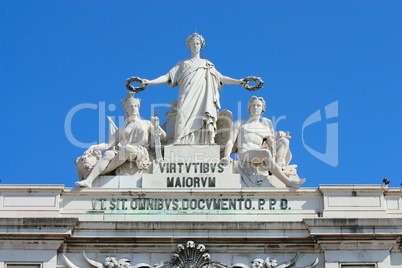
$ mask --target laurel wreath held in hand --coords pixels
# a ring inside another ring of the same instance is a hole
[[[261,78],[253,76],[250,76],[245,78],[242,80],[247,82],[242,86],[247,90],[251,91],[255,91],[263,87],[264,86],[264,82]],[[130,84],[133,82],[137,82],[141,84],[143,83],[143,80],[141,78],[137,77],[131,77],[126,80],[126,88],[131,91],[136,92],[136,93],[145,90],[146,86],[135,87]],[[257,83],[257,85],[251,86],[247,83],[251,81]]]
[[[147,86],[142,86],[143,80],[141,78],[137,77],[131,77],[126,80],[126,88],[129,90],[137,93],[143,91],[146,87]],[[137,82],[141,84],[141,86],[139,87],[135,87],[130,84],[133,82]]]
[[[242,85],[245,89],[251,91],[255,91],[263,87],[264,86],[264,82],[261,78],[253,76],[250,76],[245,78],[242,80],[247,82],[246,83]],[[251,81],[257,83],[257,85],[251,86],[247,83]]]

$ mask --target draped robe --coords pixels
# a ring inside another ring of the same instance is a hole
[[[217,111],[220,107],[218,90],[222,89],[220,80],[222,76],[215,68],[213,64],[207,60],[198,58],[198,59],[193,58],[180,61],[168,72],[169,78],[169,87],[179,86],[179,91],[177,107],[177,114],[175,126],[175,143],[184,143],[188,144],[195,143],[213,143],[216,132]]]
[[[149,144],[149,130],[152,126],[149,120],[137,119],[129,122],[127,122],[125,126],[120,128],[118,133],[119,137],[120,145],[123,146],[130,145],[134,147],[138,150],[136,154],[130,154],[130,157],[126,160],[130,162],[135,161],[139,169],[145,169],[149,163],[149,156],[148,152]],[[122,172],[122,168],[119,169],[119,174],[123,174]],[[128,172],[124,175],[129,174]]]

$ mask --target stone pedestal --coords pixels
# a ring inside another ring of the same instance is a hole
[[[164,156],[164,161],[160,163],[154,163],[152,169],[152,174],[144,174],[142,182],[142,188],[230,188],[240,188],[242,187],[240,174],[233,174],[232,165],[225,165],[220,162],[220,147],[217,145],[194,144],[190,145],[170,145],[165,147]]]

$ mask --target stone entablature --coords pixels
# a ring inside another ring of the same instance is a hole
[[[92,267],[87,260],[94,260],[98,263],[108,260],[130,260],[133,264],[151,264],[147,268],[169,268],[168,263],[158,266],[161,261],[169,261],[172,253],[178,244],[192,241],[206,245],[213,259],[211,267],[255,268],[250,262],[269,260],[285,263],[297,256],[296,267],[339,268],[339,263],[374,263],[379,268],[397,268],[402,264],[402,229],[401,196],[400,190],[379,185],[322,185],[317,188],[233,188],[154,188],[124,187],[133,176],[102,178],[108,186],[88,188],[67,188],[62,185],[0,185],[0,261],[0,268],[4,268],[6,263],[21,262],[40,263],[43,268],[60,267]],[[142,184],[140,176],[137,182]]]
[[[43,268],[60,267],[91,267],[83,254],[89,259],[102,262],[108,258],[131,260],[133,265],[142,263],[154,265],[168,260],[177,245],[192,241],[206,245],[213,257],[213,263],[224,263],[223,267],[243,268],[252,267],[251,261],[271,258],[281,263],[285,263],[297,254],[296,268],[307,267],[317,260],[316,268],[339,268],[339,263],[375,263],[378,268],[396,268],[402,264],[402,250],[401,244],[402,232],[401,194],[400,189],[377,185],[322,185],[317,188],[273,188],[267,187],[249,188],[140,188],[126,184],[136,176],[123,176],[119,177],[101,178],[108,186],[88,188],[69,188],[62,185],[0,185],[0,261],[0,268],[4,268],[6,263],[21,261],[41,263]]]
[[[298,254],[297,267],[309,267],[313,260],[318,259],[317,268],[339,267],[339,262],[370,262],[377,263],[379,268],[397,268],[402,255],[400,244],[402,233],[402,219],[391,218],[381,219],[312,218],[300,221],[286,222],[264,221],[224,222],[152,221],[142,222],[132,221],[128,222],[114,221],[88,221],[69,218],[0,218],[0,267],[4,268],[4,263],[15,260],[40,261],[47,261],[42,267],[91,267],[84,256],[92,260],[102,261],[111,256],[117,259],[126,259],[131,261],[133,265],[141,263],[156,264],[162,261],[168,261],[177,244],[184,243],[191,237],[192,241],[206,245],[214,261],[233,267],[240,263],[250,265],[252,259],[271,257],[282,264],[291,258]],[[65,257],[73,263],[78,266],[66,266]],[[35,257],[32,252],[37,252]]]
[[[61,185],[1,185],[0,190],[0,214],[4,217],[73,217],[81,219],[99,221],[109,220],[126,221],[146,221],[151,218],[163,221],[179,220],[192,221],[242,221],[246,220],[267,221],[300,221],[306,218],[402,218],[402,210],[400,190],[379,185],[322,185],[317,188],[301,188],[297,189],[281,188],[201,189],[197,188],[184,189],[176,188],[161,189],[139,188],[87,188],[83,189],[71,188],[65,188]]]

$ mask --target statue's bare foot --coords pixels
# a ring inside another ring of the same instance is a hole
[[[289,181],[288,186],[292,188],[297,188],[303,184],[304,182],[305,184],[306,179],[301,179],[297,176],[291,176],[294,178],[290,178]]]
[[[81,181],[74,182],[76,183],[74,184],[80,187],[84,187],[91,188],[91,182],[87,180],[83,180]]]

